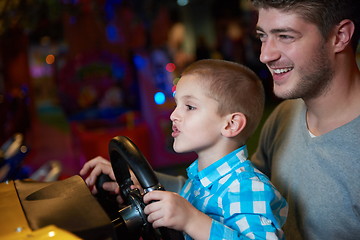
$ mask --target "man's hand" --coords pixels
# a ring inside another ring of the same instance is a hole
[[[120,193],[119,185],[117,184],[116,180],[111,164],[111,162],[104,158],[100,156],[92,159],[85,163],[80,171],[80,175],[84,177],[86,176],[85,181],[88,186],[93,194],[96,194],[98,191],[95,185],[97,179],[100,174],[106,174],[114,181],[110,182],[105,182],[102,186],[104,190],[118,194]],[[137,179],[130,169],[131,180],[135,183],[130,188],[137,188],[143,191]],[[119,194],[117,199],[119,203],[124,203]]]
[[[95,184],[98,176],[103,173],[104,174],[108,175],[114,182],[108,182],[103,185],[104,190],[110,191],[115,193],[119,193],[119,187],[117,183],[116,182],[115,176],[110,162],[104,158],[100,156],[97,157],[86,162],[80,171],[80,175],[84,177],[87,175],[85,179],[86,184],[91,188],[92,188],[92,193],[96,195],[97,191]]]

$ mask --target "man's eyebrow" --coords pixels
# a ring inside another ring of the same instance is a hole
[[[276,29],[271,29],[270,32],[271,34],[284,33],[290,33],[301,34],[301,33],[297,31],[292,28],[274,28]],[[256,29],[256,30],[261,32],[265,32],[261,27],[257,26]]]
[[[256,31],[259,31],[264,32],[264,31],[260,26],[256,26]]]

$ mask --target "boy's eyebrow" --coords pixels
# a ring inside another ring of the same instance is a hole
[[[182,99],[188,100],[189,99],[197,99],[195,96],[191,95],[186,95],[182,96]]]
[[[185,100],[190,100],[188,99],[193,100],[191,99],[195,100],[199,100],[198,99],[196,96],[192,95],[183,95],[185,96],[181,96],[180,99]],[[174,98],[175,101],[178,102],[176,101],[180,98],[175,95]]]
[[[279,28],[271,29],[270,32],[272,34],[283,33],[287,33],[292,32],[290,33],[300,34],[301,36],[301,33],[297,31],[292,28],[285,27],[283,28]],[[261,27],[257,26],[256,29],[256,31],[265,32]]]

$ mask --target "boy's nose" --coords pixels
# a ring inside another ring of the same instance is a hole
[[[170,116],[170,120],[172,121],[175,121],[176,117],[176,107],[171,114]]]

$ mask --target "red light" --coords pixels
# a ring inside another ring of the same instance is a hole
[[[173,72],[176,68],[176,67],[174,63],[170,63],[166,64],[166,70],[169,72]]]

